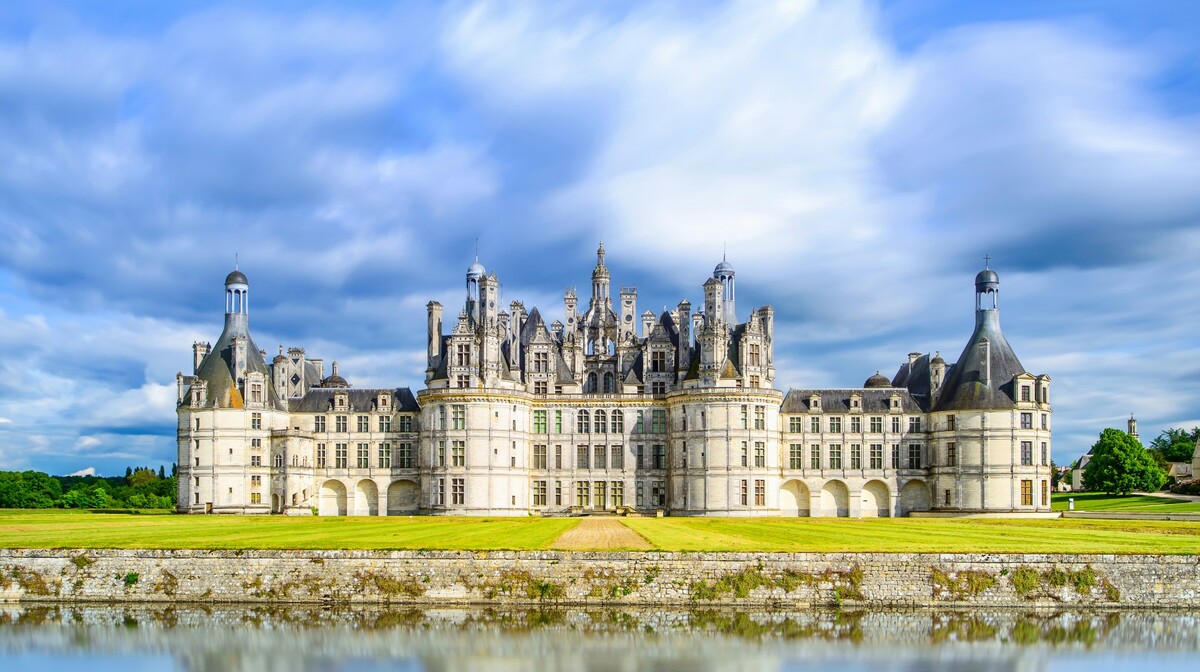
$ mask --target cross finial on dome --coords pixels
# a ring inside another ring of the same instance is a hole
[[[985,264],[985,269],[991,268],[990,267],[990,259],[991,259],[990,255],[985,254],[984,256]]]

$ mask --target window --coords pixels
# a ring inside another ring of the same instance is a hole
[[[391,416],[383,415],[378,418],[378,422],[379,432],[391,432]]]
[[[817,433],[821,432],[821,424],[819,416],[812,416],[810,419],[810,432]]]
[[[891,431],[894,433],[899,433],[901,430],[901,418],[898,416],[893,416],[891,419]]]
[[[610,467],[614,469],[624,469],[623,450],[623,446],[619,445],[615,445],[611,447],[611,454]]]
[[[634,429],[634,433],[639,433],[639,434],[644,432],[644,411],[638,410],[636,413],[636,420]]]
[[[439,406],[438,409],[437,428],[441,430],[446,430],[447,426],[447,421],[446,410],[445,406]]]
[[[535,352],[533,355],[533,373],[545,373],[549,371],[549,356],[547,352]]]
[[[618,410],[613,410],[610,414],[610,418],[611,432],[614,433],[620,434],[624,432],[624,416],[622,411]]]
[[[251,448],[254,450],[262,450],[262,438],[255,438],[251,440]]]
[[[560,410],[555,410],[555,433],[563,433],[563,412]]]
[[[957,466],[957,448],[955,442],[948,442],[946,446],[946,466]]]
[[[657,373],[660,372],[666,372],[666,362],[665,351],[657,350],[651,353],[651,372]]]
[[[316,464],[317,468],[326,468],[326,443],[318,443],[316,447]]]
[[[385,442],[378,445],[378,467],[391,469],[391,448],[390,444]]]
[[[951,506],[951,490],[945,488],[944,493],[944,506]]]
[[[470,344],[458,344],[456,347],[456,366],[470,366]]]
[[[750,366],[760,366],[761,362],[760,345],[756,344],[748,344],[747,349],[747,364]]]
[[[744,441],[741,444],[741,467],[748,467],[748,443]]]
[[[754,491],[754,500],[756,506],[765,506],[765,480],[755,480]]]
[[[577,414],[577,433],[589,433],[590,427],[590,415],[588,411],[584,410],[580,410]]]
[[[821,469],[821,450],[819,444],[812,444],[810,447],[810,468],[815,469]]]
[[[833,433],[840,433],[842,430],[842,417],[829,417],[829,431]]]
[[[740,428],[744,429],[748,429],[748,406],[743,404],[740,408]]]
[[[1025,466],[1029,466],[1033,464],[1032,455],[1032,441],[1020,441],[1021,459],[1021,465]]]
[[[639,470],[645,468],[644,451],[644,445],[637,445],[635,451],[635,468]]]
[[[862,433],[862,420],[861,416],[852,416],[850,419],[850,431],[853,433]]]
[[[250,492],[250,504],[261,504],[261,492]]]
[[[740,504],[743,506],[748,506],[748,480],[744,479],[740,483]]]
[[[533,481],[532,496],[532,502],[533,506],[545,506],[547,503],[547,482],[543,480]]]
[[[348,431],[348,417],[346,416],[340,415],[335,417],[335,431],[340,433],[344,433]]]
[[[1048,430],[1048,414],[1043,413],[1040,415],[1041,425],[1041,430]]]
[[[1031,401],[1031,391],[1030,386],[1026,385],[1022,385],[1020,389],[1020,402],[1027,402]]]
[[[326,432],[326,416],[316,416],[314,419],[314,431],[318,433],[322,433]]]
[[[606,433],[607,429],[607,419],[605,411],[601,410],[596,410],[594,413],[594,423],[593,421],[594,432],[600,434]]]
[[[1026,413],[1024,412],[1020,414],[1020,429],[1032,429],[1033,427],[1032,413]]]
[[[347,468],[348,464],[348,443],[335,443],[335,468]]]
[[[562,496],[562,485],[561,481],[555,481],[555,505],[562,505],[563,501]]]
[[[445,479],[440,477],[437,481],[437,485],[434,497],[434,503],[437,505],[445,505]]]
[[[261,463],[261,459],[262,459],[260,455],[251,455],[250,460],[250,466],[254,467],[258,467],[262,466]]]
[[[883,469],[883,444],[869,444],[869,463],[871,469]]]
[[[754,458],[756,467],[766,467],[765,442],[755,442],[755,456]]]
[[[635,502],[637,506],[644,506],[644,483],[641,481],[637,481],[635,484]]]
[[[651,481],[651,490],[652,498],[651,503],[654,505],[661,506],[665,505],[666,497],[666,489],[664,481]]]
[[[262,414],[257,412],[253,412],[251,418],[251,429],[262,429]]]
[[[413,420],[412,416],[402,415],[397,417],[399,425],[398,430],[400,432],[413,432]]]
[[[398,444],[397,455],[397,462],[396,467],[404,469],[410,469],[414,467],[413,454],[413,444],[410,442],[402,442]]]
[[[533,446],[533,469],[547,469],[547,445],[538,444]]]
[[[548,383],[545,381],[534,381],[534,394],[543,395],[548,394]]]
[[[840,444],[830,444],[829,449],[829,467],[832,469],[838,469],[842,468],[842,448]]]
[[[585,481],[578,481],[576,487],[576,506],[587,507],[590,503],[590,495],[589,482]]]
[[[755,406],[754,413],[754,428],[758,430],[765,429],[765,406]]]
[[[870,432],[875,433],[882,433],[883,419],[881,416],[872,416],[870,419]]]
[[[653,455],[652,457],[653,461],[652,468],[657,469],[666,469],[666,445],[658,444],[653,446],[652,447]]]
[[[465,505],[465,479],[461,478],[454,478],[452,481],[452,487],[451,492],[452,498],[451,505]]]
[[[365,443],[358,443],[357,446],[356,459],[357,457],[356,463],[358,469],[365,469],[369,467],[369,444]]]
[[[667,429],[666,412],[665,410],[652,410],[652,432],[657,433],[665,433]]]
[[[274,465],[277,469],[283,467],[283,454],[276,454],[274,457]],[[293,456],[293,461],[295,464],[295,456]]]
[[[465,429],[465,405],[453,405],[451,408],[452,429],[459,430]]]
[[[803,469],[803,451],[802,444],[790,444],[789,449],[789,468],[794,469]]]
[[[594,459],[593,468],[598,469],[606,469],[606,447],[602,445],[599,445],[594,447]]]
[[[893,469],[900,469],[900,448],[899,444],[892,444],[891,449],[891,454],[892,458],[891,460]]]
[[[456,440],[451,442],[451,467],[465,467],[465,441],[461,440]]]
[[[862,469],[862,448],[861,444],[850,444],[850,469]]]
[[[200,425],[201,423],[200,418],[196,418],[195,421],[195,428],[196,430],[200,430]]]
[[[950,415],[946,417],[947,423],[947,429],[952,431],[956,429],[956,415]]]
[[[446,442],[443,440],[438,442],[438,447],[437,456],[438,466],[444,468],[446,465]]]
[[[1048,446],[1047,442],[1041,442],[1041,465],[1046,467],[1049,463],[1048,456]]]
[[[917,416],[909,417],[909,432],[921,432],[921,417]]]
[[[1032,480],[1021,480],[1021,505],[1028,506],[1033,505]]]
[[[908,444],[908,468],[913,469],[920,469],[922,464],[921,455],[921,444]]]
[[[547,415],[545,410],[535,410],[533,414],[533,431],[537,434],[543,434],[547,433]]]
[[[624,483],[619,481],[613,481],[610,488],[611,503],[613,507],[620,507],[624,506],[623,494],[624,492]]]
[[[363,415],[359,415],[357,418],[357,431],[361,433],[369,432],[369,416]]]
[[[662,381],[653,381],[651,385],[651,393],[655,395],[661,395],[666,393],[666,383]]]
[[[563,467],[563,451],[561,445],[555,445],[555,469],[561,470]]]
[[[1048,482],[1042,479],[1041,484],[1041,506],[1048,506]]]
[[[588,468],[589,458],[589,450],[587,445],[579,445],[577,448],[577,460],[575,465],[577,469],[584,469]]]

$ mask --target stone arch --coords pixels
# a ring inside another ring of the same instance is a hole
[[[848,488],[845,483],[839,480],[831,480],[824,484],[821,493],[821,507],[823,516],[834,517],[848,517],[850,500]]]
[[[274,514],[282,513],[282,505],[280,496],[277,494],[272,494],[272,503],[271,512]]]
[[[319,493],[319,514],[323,516],[342,516],[347,515],[347,493],[345,485],[336,480],[329,480],[321,485]]]
[[[397,480],[390,484],[387,491],[387,515],[406,515],[418,512],[420,505],[420,487],[414,480]]]
[[[890,495],[888,487],[882,480],[871,480],[863,486],[861,494],[861,517],[888,517],[890,513]]]
[[[926,483],[919,479],[908,481],[901,489],[900,494],[900,508],[904,515],[914,511],[928,511],[931,507],[931,498],[930,491]]]
[[[615,392],[614,374],[611,372],[605,372],[603,375],[603,392],[607,393],[611,393]]]
[[[379,502],[378,487],[373,480],[365,479],[359,482],[355,489],[353,515],[360,516],[371,516],[378,515],[378,506]]]
[[[585,387],[585,393],[595,393],[597,390],[597,377],[595,372],[592,372],[587,375]]]
[[[782,516],[795,516],[806,517],[810,515],[810,506],[811,500],[809,487],[801,480],[790,480],[783,484],[780,489],[779,504]]]

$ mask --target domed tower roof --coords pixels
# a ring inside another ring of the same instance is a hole
[[[486,270],[476,257],[473,263],[469,267],[467,273],[467,278],[482,279],[486,274]]]
[[[338,363],[335,361],[332,366],[332,371],[331,375],[325,378],[320,382],[319,387],[324,388],[338,388],[345,389],[351,386],[338,372]]]
[[[248,278],[239,270],[236,269],[228,274],[225,280],[225,285],[227,286],[235,284],[239,284],[248,285]]]
[[[734,275],[734,270],[731,264],[723,257],[722,261],[714,268],[713,277],[719,278],[723,275]]]
[[[884,376],[878,371],[864,382],[864,388],[887,388],[892,386],[891,382],[888,378]]]
[[[977,274],[975,279],[976,291],[979,292],[995,291],[998,289],[999,281],[997,273],[989,268],[986,268]]]

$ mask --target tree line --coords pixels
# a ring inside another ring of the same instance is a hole
[[[172,464],[171,475],[167,477],[164,466],[160,466],[157,471],[149,467],[128,467],[124,477],[77,476],[53,476],[37,471],[0,471],[0,508],[23,508],[28,509],[51,508],[102,509],[175,509],[177,494],[176,467]]]
[[[1191,462],[1200,433],[1200,426],[1189,431],[1182,428],[1169,428],[1161,432],[1146,448],[1130,434],[1116,429],[1105,429],[1091,449],[1092,456],[1083,474],[1083,484],[1086,489],[1115,494],[1127,494],[1134,491],[1155,492],[1169,481],[1170,462]],[[1180,484],[1179,488],[1173,486],[1172,490],[1195,489],[1193,480],[1192,485]]]

